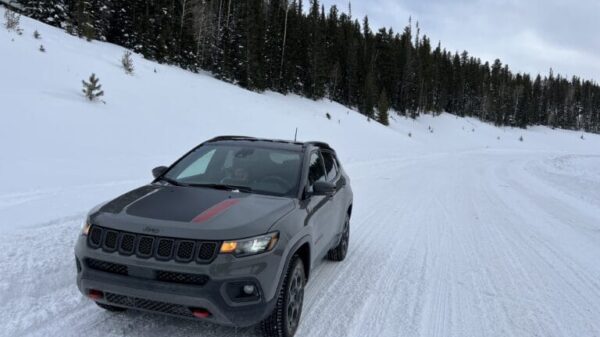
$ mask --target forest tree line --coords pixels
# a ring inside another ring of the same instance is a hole
[[[316,0],[211,0],[19,0],[25,14],[84,38],[108,41],[131,49],[149,59],[179,66],[192,71],[207,70],[219,78],[255,91],[271,90],[283,93],[294,93],[314,99],[328,98],[358,109],[362,114],[388,124],[388,109],[392,108],[400,114],[416,118],[419,114],[448,112],[460,116],[473,116],[498,125],[521,127],[536,125],[600,132],[600,87],[597,83],[577,77],[567,78],[553,74],[552,69],[546,76],[514,73],[498,59],[490,64],[468,54],[448,51],[438,43],[434,45],[426,35],[422,35],[417,24],[410,23],[400,32],[384,28],[373,31],[367,17],[359,20],[352,17],[350,6],[343,10],[333,6],[327,10]]]

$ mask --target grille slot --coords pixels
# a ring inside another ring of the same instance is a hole
[[[177,248],[176,259],[182,261],[190,261],[193,257],[194,253],[195,243],[192,241],[180,241]]]
[[[92,247],[96,248],[100,247],[102,240],[102,231],[103,230],[98,227],[92,227],[88,238],[88,242]]]
[[[147,258],[154,257],[159,260],[175,260],[179,262],[189,262],[194,260],[198,263],[203,264],[207,264],[213,261],[216,257],[218,253],[219,242],[215,241],[197,241],[164,237],[158,237],[108,229],[98,226],[91,226],[87,240],[88,246],[95,249],[101,248],[105,251],[110,252],[118,251],[122,255],[135,255],[142,258]]]
[[[216,255],[216,247],[217,247],[216,243],[212,242],[203,242],[199,243],[200,246],[198,250],[198,255],[197,255],[199,263],[200,262],[210,262]]]
[[[127,296],[110,293],[105,293],[106,300],[112,304],[120,306],[132,307],[138,309],[151,311],[164,313],[173,315],[189,317],[193,317],[191,311],[185,306],[150,300]]]
[[[135,248],[135,235],[126,233],[121,236],[121,239],[119,248],[120,252],[129,255],[133,253]]]
[[[187,284],[194,285],[203,286],[209,281],[209,277],[207,275],[203,275],[183,273],[162,271],[157,271],[156,278],[157,280],[165,282]]]
[[[112,231],[106,231],[105,235],[104,236],[104,241],[103,248],[108,251],[115,251],[117,248],[118,232]]]
[[[87,266],[92,269],[109,273],[123,275],[128,275],[128,267],[124,265],[108,262],[98,260],[89,258],[87,258],[86,261]]]
[[[149,237],[145,236],[140,238],[138,245],[138,255],[142,256],[143,257],[148,257],[152,255],[154,241],[154,237]]]
[[[159,239],[157,249],[157,258],[165,260],[170,258],[172,254],[173,250],[174,241],[169,239]]]

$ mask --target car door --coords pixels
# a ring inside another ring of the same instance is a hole
[[[331,236],[331,220],[335,217],[334,210],[332,206],[332,198],[328,196],[313,195],[313,187],[315,182],[320,181],[325,181],[327,178],[323,161],[320,151],[312,151],[309,157],[308,177],[305,189],[306,199],[307,222],[311,229],[314,247],[317,254],[314,258],[320,258],[325,255],[330,248]]]
[[[327,181],[335,185],[337,189],[330,199],[330,206],[332,209],[332,216],[329,225],[327,234],[330,244],[332,247],[336,245],[342,232],[345,219],[346,211],[343,189],[345,188],[345,183],[339,169],[333,152],[326,150],[322,150],[321,153],[324,160],[324,164],[325,168]]]

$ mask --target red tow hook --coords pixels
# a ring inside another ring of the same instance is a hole
[[[88,292],[88,297],[93,300],[95,301],[103,299],[104,294],[103,293],[103,292],[98,290],[92,289],[91,288]]]
[[[191,309],[193,315],[197,318],[205,319],[211,316],[211,313],[207,310],[202,308],[198,308],[196,309]]]

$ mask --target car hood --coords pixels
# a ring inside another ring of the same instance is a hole
[[[196,187],[165,186],[153,184],[138,188],[102,205],[90,214],[90,222],[95,225],[127,231],[152,235],[181,238],[216,240],[238,239],[263,234],[278,220],[294,209],[295,199]]]

